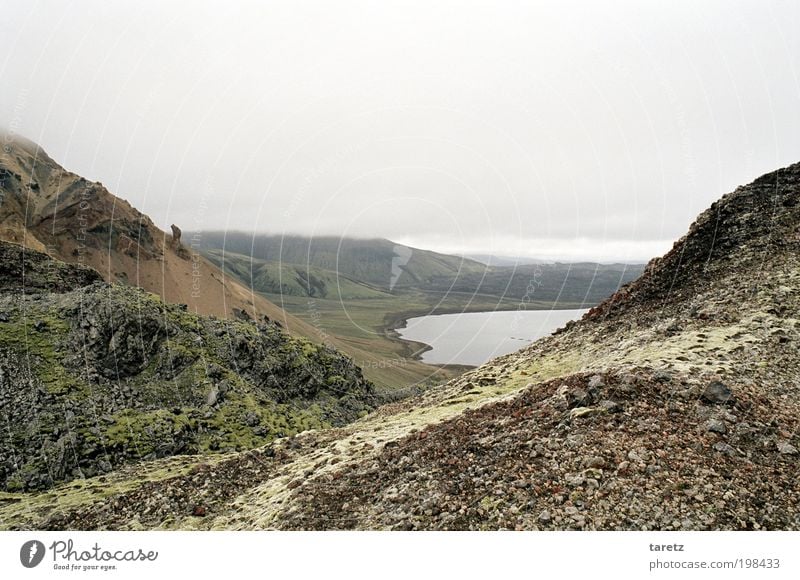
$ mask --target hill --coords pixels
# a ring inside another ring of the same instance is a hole
[[[65,262],[82,264],[97,270],[107,282],[119,282],[139,287],[159,295],[167,302],[186,304],[192,312],[223,317],[232,316],[235,308],[249,313],[255,318],[265,315],[282,322],[293,331],[306,336],[314,336],[313,329],[290,316],[261,296],[255,295],[236,281],[226,277],[221,271],[201,256],[190,253],[182,243],[154,225],[151,219],[108,191],[101,183],[92,182],[61,167],[37,145],[18,136],[4,140],[9,148],[0,156],[0,240],[17,243],[48,254]]]
[[[395,296],[426,294],[432,303],[447,297],[458,297],[465,306],[475,297],[514,301],[509,307],[518,308],[521,300],[525,303],[540,302],[550,308],[554,306],[577,307],[596,305],[641,273],[644,265],[583,263],[532,263],[489,265],[471,259],[414,248],[383,239],[365,239],[322,237],[280,236],[234,232],[201,232],[192,238],[200,240],[199,246],[213,262],[233,275],[245,285],[267,295],[306,296],[321,299],[350,299],[386,298],[388,293]]]
[[[61,487],[49,495],[7,494],[0,516],[8,527],[75,529],[155,527],[194,529],[622,529],[634,530],[723,529],[798,529],[800,488],[796,475],[800,444],[800,360],[796,346],[800,324],[800,163],[763,176],[723,197],[702,215],[667,255],[650,263],[642,276],[591,311],[584,318],[518,352],[497,359],[413,399],[383,407],[354,423],[338,429],[307,433],[249,452],[204,459],[182,458],[113,474],[105,483],[94,478],[82,487]],[[102,501],[86,489],[101,489]]]
[[[21,246],[0,242],[0,399],[3,411],[3,436],[0,440],[0,490],[39,490],[55,483],[105,473],[128,463],[179,454],[248,449],[307,429],[346,424],[375,406],[374,389],[351,360],[330,349],[288,336],[275,323],[211,318],[189,313],[185,307],[167,304],[154,295],[130,286],[103,283],[99,274],[83,266],[68,265]]]
[[[222,250],[254,258],[263,262],[282,263],[328,271],[351,280],[385,291],[397,289],[423,287],[433,280],[442,277],[454,277],[461,273],[481,274],[486,266],[472,260],[409,247],[383,239],[365,239],[330,237],[281,236],[238,232],[201,232],[201,248]]]
[[[387,291],[323,268],[277,261],[270,261],[216,249],[205,251],[206,257],[213,263],[244,284],[251,284],[254,290],[267,295],[303,297],[336,300],[357,300],[379,298],[387,298],[392,295]]]
[[[387,352],[375,352],[362,337],[340,337],[307,316],[303,319],[296,317],[216,266],[186,244],[187,237],[176,228],[174,237],[155,226],[150,218],[110,192],[100,183],[92,182],[64,169],[34,143],[15,135],[3,139],[7,147],[0,155],[0,239],[46,253],[63,262],[83,265],[98,271],[107,282],[117,282],[155,293],[168,303],[185,304],[190,312],[224,318],[237,318],[237,313],[244,313],[254,320],[261,320],[263,316],[280,323],[290,334],[328,345],[351,355],[364,369],[370,379],[396,397],[398,390],[417,383],[437,382],[455,375],[453,370],[432,367],[413,360],[404,361],[399,368],[386,368]],[[299,309],[302,314],[307,314],[307,309]]]

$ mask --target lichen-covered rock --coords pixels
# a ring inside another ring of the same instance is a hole
[[[94,283],[102,280],[100,274],[94,269],[76,264],[68,264],[51,258],[45,254],[14,243],[0,241],[0,293],[30,293],[49,292],[62,293]]]
[[[31,295],[19,291],[21,248],[0,243],[0,252],[13,258],[3,262],[2,288],[15,290],[0,295],[0,401],[4,430],[0,442],[0,490],[42,489],[58,481],[99,474],[125,463],[177,454],[246,449],[307,429],[346,424],[375,406],[373,388],[352,360],[331,349],[289,336],[274,324],[199,317],[137,288],[106,284],[90,269],[66,265],[29,250],[24,251],[26,289],[34,287],[38,293]]]

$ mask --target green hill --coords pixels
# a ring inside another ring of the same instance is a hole
[[[489,266],[470,259],[409,247],[383,239],[362,239],[327,237],[314,238],[241,233],[203,232],[192,236],[206,256],[255,290],[264,294],[346,300],[368,298],[384,298],[387,294],[426,293],[435,301],[446,295],[460,298],[465,304],[475,297],[489,297],[525,303],[546,303],[547,307],[562,304],[566,306],[594,306],[642,273],[643,265],[581,263],[526,264],[517,266]]]
[[[276,261],[268,261],[222,250],[208,250],[205,255],[213,263],[249,286],[262,293],[286,296],[305,296],[309,297],[350,300],[355,299],[384,298],[390,295],[388,293],[363,283],[321,268]]]
[[[487,268],[478,262],[467,259],[409,247],[384,239],[365,239],[330,237],[279,236],[260,234],[255,235],[239,232],[204,232],[192,236],[200,241],[200,250],[223,249],[228,253],[250,256],[259,262],[290,264],[303,267],[312,271],[325,270],[377,289],[390,290],[425,287],[429,284],[444,277],[454,278],[460,274],[480,275]]]

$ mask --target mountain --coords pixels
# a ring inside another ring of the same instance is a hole
[[[391,296],[388,291],[323,268],[277,261],[270,261],[216,249],[204,251],[205,256],[214,264],[244,284],[251,285],[254,290],[268,295],[289,296],[343,300],[356,300],[378,298],[386,298]]]
[[[172,459],[86,481],[97,493],[62,485],[49,494],[8,494],[0,497],[0,518],[9,528],[79,529],[153,527],[204,529],[602,529],[655,530],[698,529],[796,529],[800,527],[798,467],[800,456],[800,356],[796,347],[800,327],[800,163],[763,176],[729,194],[703,213],[667,255],[650,263],[643,275],[572,324],[520,351],[492,361],[418,397],[390,405],[340,429],[305,433],[249,452],[202,459]]]
[[[343,425],[376,407],[374,389],[351,360],[332,349],[288,336],[275,322],[208,318],[189,312],[185,306],[164,303],[158,296],[127,285],[105,283],[97,272],[85,266],[65,264],[46,255],[15,244],[0,242],[0,397],[4,432],[0,440],[0,490],[40,490],[56,483],[108,473],[127,464],[169,456],[249,449],[307,429]]]
[[[6,135],[0,159],[0,239],[46,253],[62,262],[84,265],[98,271],[107,282],[117,282],[137,287],[156,294],[169,303],[186,305],[189,312],[226,318],[246,316],[259,321],[264,316],[278,322],[292,335],[306,338],[346,352],[364,366],[369,377],[393,392],[423,380],[440,380],[453,374],[410,359],[392,373],[386,373],[384,355],[376,355],[365,340],[344,340],[312,319],[303,320],[286,311],[219,268],[195,251],[191,240],[175,226],[171,235],[156,227],[150,218],[108,191],[102,184],[89,181],[62,168],[37,145],[16,135]]]
[[[389,294],[427,293],[434,302],[445,296],[461,296],[465,304],[474,296],[492,297],[518,301],[512,305],[516,309],[521,301],[547,303],[548,307],[562,303],[570,307],[593,306],[618,290],[621,285],[634,279],[642,272],[643,265],[580,263],[500,263],[489,265],[467,258],[417,249],[387,240],[325,237],[278,236],[237,232],[200,232],[192,237],[210,260],[247,286],[259,292],[274,296],[307,296],[312,298],[354,300],[385,297]]]
[[[515,257],[509,256],[501,256],[490,254],[468,254],[463,257],[491,266],[514,266],[551,263],[553,261],[520,256]]]
[[[383,291],[412,287],[425,286],[430,280],[445,276],[454,277],[461,273],[472,273],[479,274],[486,268],[481,264],[471,260],[406,246],[384,239],[366,239],[331,237],[282,236],[236,232],[201,232],[202,248],[211,250],[215,249],[251,257],[262,262],[291,264],[336,273],[340,276]]]
[[[231,279],[204,258],[188,250],[180,241],[180,228],[173,230],[177,238],[155,226],[151,219],[108,191],[101,183],[92,182],[62,168],[35,143],[15,135],[4,138],[7,148],[0,157],[0,240],[18,243],[66,262],[86,265],[100,272],[106,281],[115,281],[139,287],[159,295],[167,302],[185,304],[193,312],[224,317],[232,316],[235,309],[250,313],[255,318],[265,315],[281,321],[293,331],[306,336],[315,336],[314,329],[285,313],[280,308]]]

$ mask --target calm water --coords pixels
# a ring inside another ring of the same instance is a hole
[[[587,310],[544,310],[532,311],[484,312],[426,316],[409,319],[406,328],[396,330],[405,339],[421,342],[433,347],[423,354],[423,361],[432,364],[456,364],[479,365],[495,357],[515,351],[565,325],[568,321],[580,318]]]

